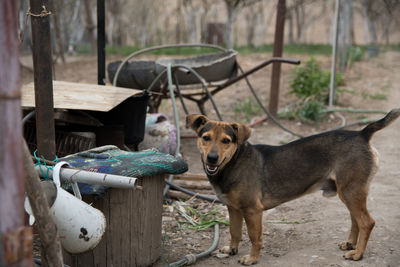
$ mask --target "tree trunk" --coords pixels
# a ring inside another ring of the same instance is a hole
[[[55,0],[51,0],[51,2],[53,13],[53,20],[55,32],[55,36],[57,45],[57,55],[61,57],[62,63],[65,63],[65,57],[64,52],[63,41],[61,36],[60,23],[60,19],[57,6],[57,1]]]
[[[227,20],[226,25],[224,38],[225,40],[225,44],[228,49],[232,49],[233,47],[233,25],[235,20],[235,16],[236,8],[231,4],[227,4]]]
[[[95,25],[94,25],[92,16],[90,4],[90,0],[84,0],[86,16],[86,28],[90,39],[91,49],[91,54],[94,55],[95,55],[97,50],[95,34],[94,33],[95,29]]]
[[[108,32],[107,37],[108,44],[112,46],[113,44],[113,35],[115,23],[115,19],[113,15],[111,15],[108,20],[109,20]]]
[[[293,44],[294,42],[293,23],[293,18],[292,11],[290,11],[289,13],[288,11],[287,17],[289,30],[288,31],[288,42],[289,44]]]
[[[74,45],[76,41],[78,38],[77,30],[80,29],[79,24],[79,17],[80,5],[81,1],[76,1],[75,3],[72,17],[69,23],[72,27],[71,28],[75,31],[68,32],[70,31],[66,31],[67,33],[65,34],[69,36],[70,37],[66,38],[68,41],[68,52],[73,52],[74,50]]]
[[[188,36],[189,38],[189,43],[195,43],[197,42],[196,33],[196,11],[194,7],[193,8],[193,4],[191,1],[185,0],[183,3],[185,13],[186,17],[187,25]]]

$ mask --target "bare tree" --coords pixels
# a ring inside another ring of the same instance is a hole
[[[300,42],[304,42],[304,37],[303,33],[309,28],[318,20],[322,17],[326,15],[326,11],[327,7],[326,5],[326,1],[321,2],[321,10],[315,12],[315,6],[316,0],[292,0],[287,6],[286,17],[289,21],[289,25],[288,35],[289,43]],[[314,12],[310,12],[310,10],[314,10]],[[294,33],[296,33],[296,37],[294,37]]]
[[[227,10],[227,19],[224,38],[225,40],[225,44],[229,49],[233,48],[233,43],[234,38],[233,33],[233,27],[236,20],[239,12],[241,8],[251,5],[261,0],[224,0]]]
[[[56,53],[55,54],[61,58],[63,64],[64,62],[65,64],[64,47],[63,42],[61,34],[60,20],[59,11],[59,5],[60,5],[62,10],[62,7],[63,1],[58,2],[54,0],[51,0],[50,2],[54,16],[53,17],[53,24],[54,26],[57,49],[55,49]]]
[[[259,24],[262,13],[263,12],[262,5],[255,4],[247,8],[245,16],[246,22],[246,40],[247,46],[255,46],[255,42],[256,26]]]
[[[94,54],[95,54],[97,49],[96,40],[94,32],[95,28],[95,24],[93,22],[91,6],[90,0],[84,0],[85,9],[86,15],[86,28],[90,39],[91,49],[91,53]]]
[[[386,44],[388,45],[390,41],[390,29],[393,22],[396,17],[399,22],[400,5],[400,1],[396,0],[383,0],[384,14],[384,16],[382,16],[382,26],[383,28],[382,35],[384,39]]]
[[[200,17],[201,36],[201,42],[206,42],[207,38],[208,38],[207,25],[207,19],[210,11],[213,7],[214,0],[202,0],[202,7]]]
[[[197,28],[196,19],[198,10],[198,6],[196,5],[195,1],[187,0],[183,0],[183,12],[184,16],[186,19],[187,32],[188,40],[189,43],[197,43]]]

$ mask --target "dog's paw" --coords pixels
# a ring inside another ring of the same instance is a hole
[[[340,249],[345,251],[346,250],[351,250],[355,249],[352,244],[353,243],[351,243],[347,241],[344,241],[342,242],[338,245]]]
[[[250,256],[252,255],[245,255],[247,256],[243,256],[239,261],[242,265],[248,265],[246,266],[250,265],[258,263],[257,262],[257,258],[255,257]]]
[[[238,248],[232,248],[229,246],[225,246],[219,250],[222,253],[232,255],[236,255],[238,252]]]
[[[343,257],[347,260],[352,260],[357,261],[362,259],[363,255],[364,254],[356,250],[350,250],[350,251],[346,253]]]

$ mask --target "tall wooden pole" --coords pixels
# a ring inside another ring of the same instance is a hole
[[[9,267],[24,266],[32,266],[32,234],[30,228],[24,226],[24,214],[23,203],[24,191],[22,161],[23,161],[22,146],[22,141],[20,88],[19,47],[19,43],[17,35],[17,1],[13,0],[2,0],[0,3],[0,154],[0,257],[0,265]]]
[[[53,160],[55,157],[55,137],[54,114],[52,72],[52,55],[50,29],[50,13],[48,0],[30,0],[30,4],[32,36],[32,42],[34,74],[35,100],[36,122],[36,130],[38,154],[45,157],[46,159]]]
[[[51,13],[49,0],[30,0],[30,14],[32,33],[32,48],[34,72],[35,102],[37,149],[40,156],[44,156],[47,159],[52,160],[56,157],[55,140],[54,109],[53,97],[52,68],[52,55],[50,29],[50,17]],[[42,249],[41,257],[42,261],[42,266],[53,266],[57,267],[62,265],[62,256],[60,246],[55,232],[50,229],[44,238],[44,233],[41,233]],[[39,232],[43,228],[39,228]]]
[[[277,12],[275,32],[274,39],[274,46],[273,57],[282,57],[284,34],[284,28],[286,8],[286,0],[279,0],[277,8]],[[272,115],[276,116],[277,114],[279,99],[280,73],[281,73],[281,63],[276,61],[273,65],[271,81],[270,98],[269,105],[269,109]]]

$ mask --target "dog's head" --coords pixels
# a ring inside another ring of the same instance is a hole
[[[199,151],[200,151],[204,169],[208,176],[213,176],[219,173],[233,157],[239,146],[243,144],[251,136],[251,130],[247,126],[237,123],[224,122],[209,120],[205,115],[191,114],[186,117],[186,126],[191,128],[196,132],[198,137],[197,144]]]

